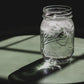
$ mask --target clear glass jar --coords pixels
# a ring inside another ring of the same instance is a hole
[[[72,11],[71,7],[62,5],[49,5],[51,6],[47,6],[43,8],[43,20],[40,27],[41,47],[41,52],[45,60],[46,62],[46,60],[53,64],[54,65],[59,64],[57,65],[62,64],[68,63],[73,54],[74,50],[74,24],[72,20]]]

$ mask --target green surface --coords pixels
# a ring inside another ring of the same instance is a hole
[[[22,67],[33,62],[34,61],[38,60],[38,59],[42,58],[42,55],[40,53],[40,36],[36,36],[31,35],[27,36],[19,36],[8,39],[0,42],[0,79],[1,77],[7,79],[8,77],[8,75]],[[75,59],[81,56],[83,57],[77,60],[75,60],[75,62],[61,70],[55,73],[50,75],[47,77],[40,80],[39,83],[50,83],[48,84],[57,83],[71,83],[84,81],[84,39],[79,38],[75,38],[75,45],[74,54],[73,58]]]

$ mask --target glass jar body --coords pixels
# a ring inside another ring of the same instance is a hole
[[[56,60],[58,64],[60,64],[68,62],[72,55],[73,55],[74,49],[74,24],[71,18],[67,18],[63,17],[65,18],[55,18],[57,19],[44,18],[41,24],[40,30],[41,42],[41,52],[44,57],[44,59],[51,59]]]

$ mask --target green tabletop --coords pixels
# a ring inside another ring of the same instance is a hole
[[[25,35],[23,36],[16,36],[9,39],[7,39],[5,40],[0,42],[0,78],[8,79],[9,74],[10,74],[15,71],[22,67],[35,61],[43,57],[42,56],[40,53],[40,36],[32,35]],[[68,66],[61,70],[46,77],[41,79],[41,80],[38,81],[38,84],[42,83],[44,84],[48,83],[46,84],[61,83],[68,83],[83,82],[84,80],[84,39],[80,38],[75,38],[75,46],[73,58],[75,61]]]

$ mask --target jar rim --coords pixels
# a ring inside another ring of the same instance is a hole
[[[72,7],[65,5],[48,5],[50,6],[45,6],[43,9],[43,13],[44,13],[43,17],[46,16],[44,17],[48,17],[50,13],[51,14],[56,14],[57,17],[65,17],[72,18]]]
[[[72,10],[72,7],[65,5],[47,5],[49,6],[45,6],[43,9],[43,11],[44,13],[46,9],[54,9],[52,8],[61,9],[66,9],[62,11],[68,11]]]

